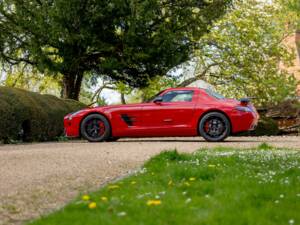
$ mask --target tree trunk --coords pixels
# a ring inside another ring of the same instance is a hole
[[[298,54],[297,58],[300,58],[300,29],[296,31],[296,42]]]
[[[126,104],[125,94],[123,93],[122,92],[120,98],[121,96],[121,102],[122,104]]]
[[[65,74],[63,78],[63,98],[71,99],[76,100],[78,101],[81,88],[81,85],[83,77],[83,73],[76,73],[74,74]]]

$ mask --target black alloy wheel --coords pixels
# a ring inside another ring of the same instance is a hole
[[[81,135],[86,139],[91,142],[97,142],[106,141],[110,136],[111,132],[111,128],[109,123],[107,119],[103,116],[99,114],[91,114],[84,118],[81,124],[80,131],[81,129]]]
[[[212,142],[217,142],[222,141],[230,135],[231,129],[230,121],[228,119],[224,114],[217,112],[212,112],[205,115],[204,115],[199,124],[199,132],[202,137],[206,140]]]

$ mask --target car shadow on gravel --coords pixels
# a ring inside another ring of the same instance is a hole
[[[141,140],[137,139],[128,140],[130,139],[127,139],[123,140],[119,140],[115,142],[180,142],[193,143],[197,143],[201,142],[201,143],[205,142],[210,143],[217,143],[215,142],[208,142],[204,140],[187,140],[179,139],[181,140],[167,139],[150,139],[152,140],[146,139],[148,140],[140,139]],[[241,143],[248,142],[263,142],[259,140],[226,140],[218,143],[236,143],[243,142]],[[271,142],[275,142],[277,141],[273,141]]]

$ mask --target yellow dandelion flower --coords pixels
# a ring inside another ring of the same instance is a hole
[[[108,198],[104,196],[103,197],[102,195],[101,200],[104,202],[108,201]]]
[[[82,198],[83,201],[89,201],[90,200],[90,196],[88,195],[83,195]]]
[[[93,202],[89,203],[88,207],[90,208],[88,209],[95,209],[97,206],[96,202]]]
[[[111,189],[116,189],[121,188],[117,185],[111,185],[107,187],[109,188],[107,189],[113,190]]]
[[[134,185],[136,184],[136,181],[132,181],[131,184]]]
[[[191,177],[190,176],[189,181],[195,181],[197,179],[195,177]]]
[[[161,200],[148,200],[147,203],[148,206],[153,206],[160,205],[161,204]]]

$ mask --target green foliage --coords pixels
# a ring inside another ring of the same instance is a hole
[[[294,15],[292,19],[292,20],[295,20],[292,22],[296,22],[297,24],[297,29],[300,30],[300,1],[298,0],[283,0],[281,1],[283,6],[285,6],[286,10],[290,12],[291,12],[291,11],[295,13],[297,17],[296,18],[296,20],[294,19],[293,18],[295,18]]]
[[[261,116],[260,120],[259,120],[257,128],[253,131],[250,132],[251,135],[258,136],[269,136],[278,135],[280,132],[280,128],[279,130],[278,124],[274,119],[265,117],[266,116]]]
[[[273,147],[267,143],[265,142],[264,142],[258,146],[258,149],[263,150],[270,150],[275,148]]]
[[[107,1],[85,0],[72,1],[68,0],[45,0],[37,1],[1,0],[0,5],[0,55],[2,59],[10,64],[16,64],[20,62],[31,64],[42,72],[63,74],[65,93],[67,97],[77,99],[84,72],[92,72],[99,74],[137,86],[145,85],[149,78],[159,75],[165,75],[168,70],[188,59],[195,47],[195,43],[203,34],[207,33],[212,22],[223,15],[231,0],[187,0],[183,1],[163,0],[145,0],[141,1],[131,0],[126,1],[114,0]]]
[[[155,78],[149,81],[149,86],[145,88],[140,89],[139,91],[142,97],[143,102],[144,101],[148,100],[158,93],[159,92],[165,89],[173,87],[176,87],[178,83],[178,81],[176,78],[168,77],[155,77]]]
[[[134,92],[129,92],[133,95],[129,96],[129,102],[143,102],[147,101],[153,97],[155,95],[161,91],[167,89],[167,88],[176,87],[178,83],[178,81],[176,78],[172,77],[166,77],[168,76],[162,77],[158,76],[151,79],[148,81],[148,85],[147,87],[135,89]],[[118,91],[120,90],[118,89],[117,89]]]
[[[80,102],[90,105],[92,103],[96,104],[98,106],[102,106],[107,105],[107,104],[106,100],[102,97],[100,96],[101,93],[93,99],[94,94],[95,96],[95,91],[99,84],[99,79],[96,78],[98,77],[93,76],[90,74],[86,74],[86,76],[84,77],[82,85],[80,95],[80,99],[79,97]]]
[[[68,137],[67,137],[63,135],[64,136],[59,136],[54,139],[57,140],[59,142],[67,142],[69,140]]]
[[[25,141],[42,141],[51,140],[63,134],[64,127],[63,126],[63,118],[67,113],[79,110],[86,106],[81,103],[71,100],[63,100],[50,95],[42,95],[16,88],[0,87],[0,132],[0,140],[4,140],[6,142],[10,142],[13,140],[18,140],[22,139]]]
[[[282,42],[284,38],[294,31],[295,27],[293,23],[286,23],[292,20],[293,14],[288,13],[282,6],[275,1],[271,4],[260,1],[252,0],[247,0],[236,3],[235,8],[229,13],[225,15],[222,19],[215,23],[210,33],[200,40],[201,49],[198,53],[200,67],[199,68],[201,72],[210,65],[214,65],[206,78],[207,81],[215,85],[220,92],[229,97],[257,97],[253,101],[258,105],[275,104],[290,96],[294,96],[297,82],[292,74],[278,68],[280,62],[282,64],[290,65],[294,56],[294,50],[288,49]]]
[[[271,118],[269,118],[263,115],[261,115],[257,125],[256,130],[243,132],[236,134],[238,136],[274,136],[282,134],[282,132],[279,128],[278,122],[275,120]]]
[[[60,210],[30,223],[32,225],[53,225],[74,224],[74,220],[78,224],[101,225],[133,225],[137,224],[152,225],[164,225],[168,224],[179,225],[190,225],[207,224],[211,225],[258,224],[272,225],[293,224],[300,219],[299,184],[299,172],[300,156],[295,151],[287,150],[270,149],[270,145],[264,144],[259,147],[269,150],[267,152],[260,149],[251,149],[243,150],[230,148],[226,149],[219,149],[202,150],[193,155],[179,154],[175,151],[163,153],[153,158],[138,172],[126,178],[104,186],[98,191],[85,196],[85,198],[78,198]],[[95,208],[91,209],[87,206],[93,201]],[[149,200],[155,200],[156,205],[149,204]]]
[[[15,67],[7,71],[6,70],[5,78],[0,84],[4,86],[9,87],[19,88],[31,91],[38,92],[42,94],[51,94],[56,96],[60,96],[61,94],[61,76],[51,76],[44,74],[39,73],[37,70],[31,67],[22,65],[24,66],[23,67],[21,66]]]

